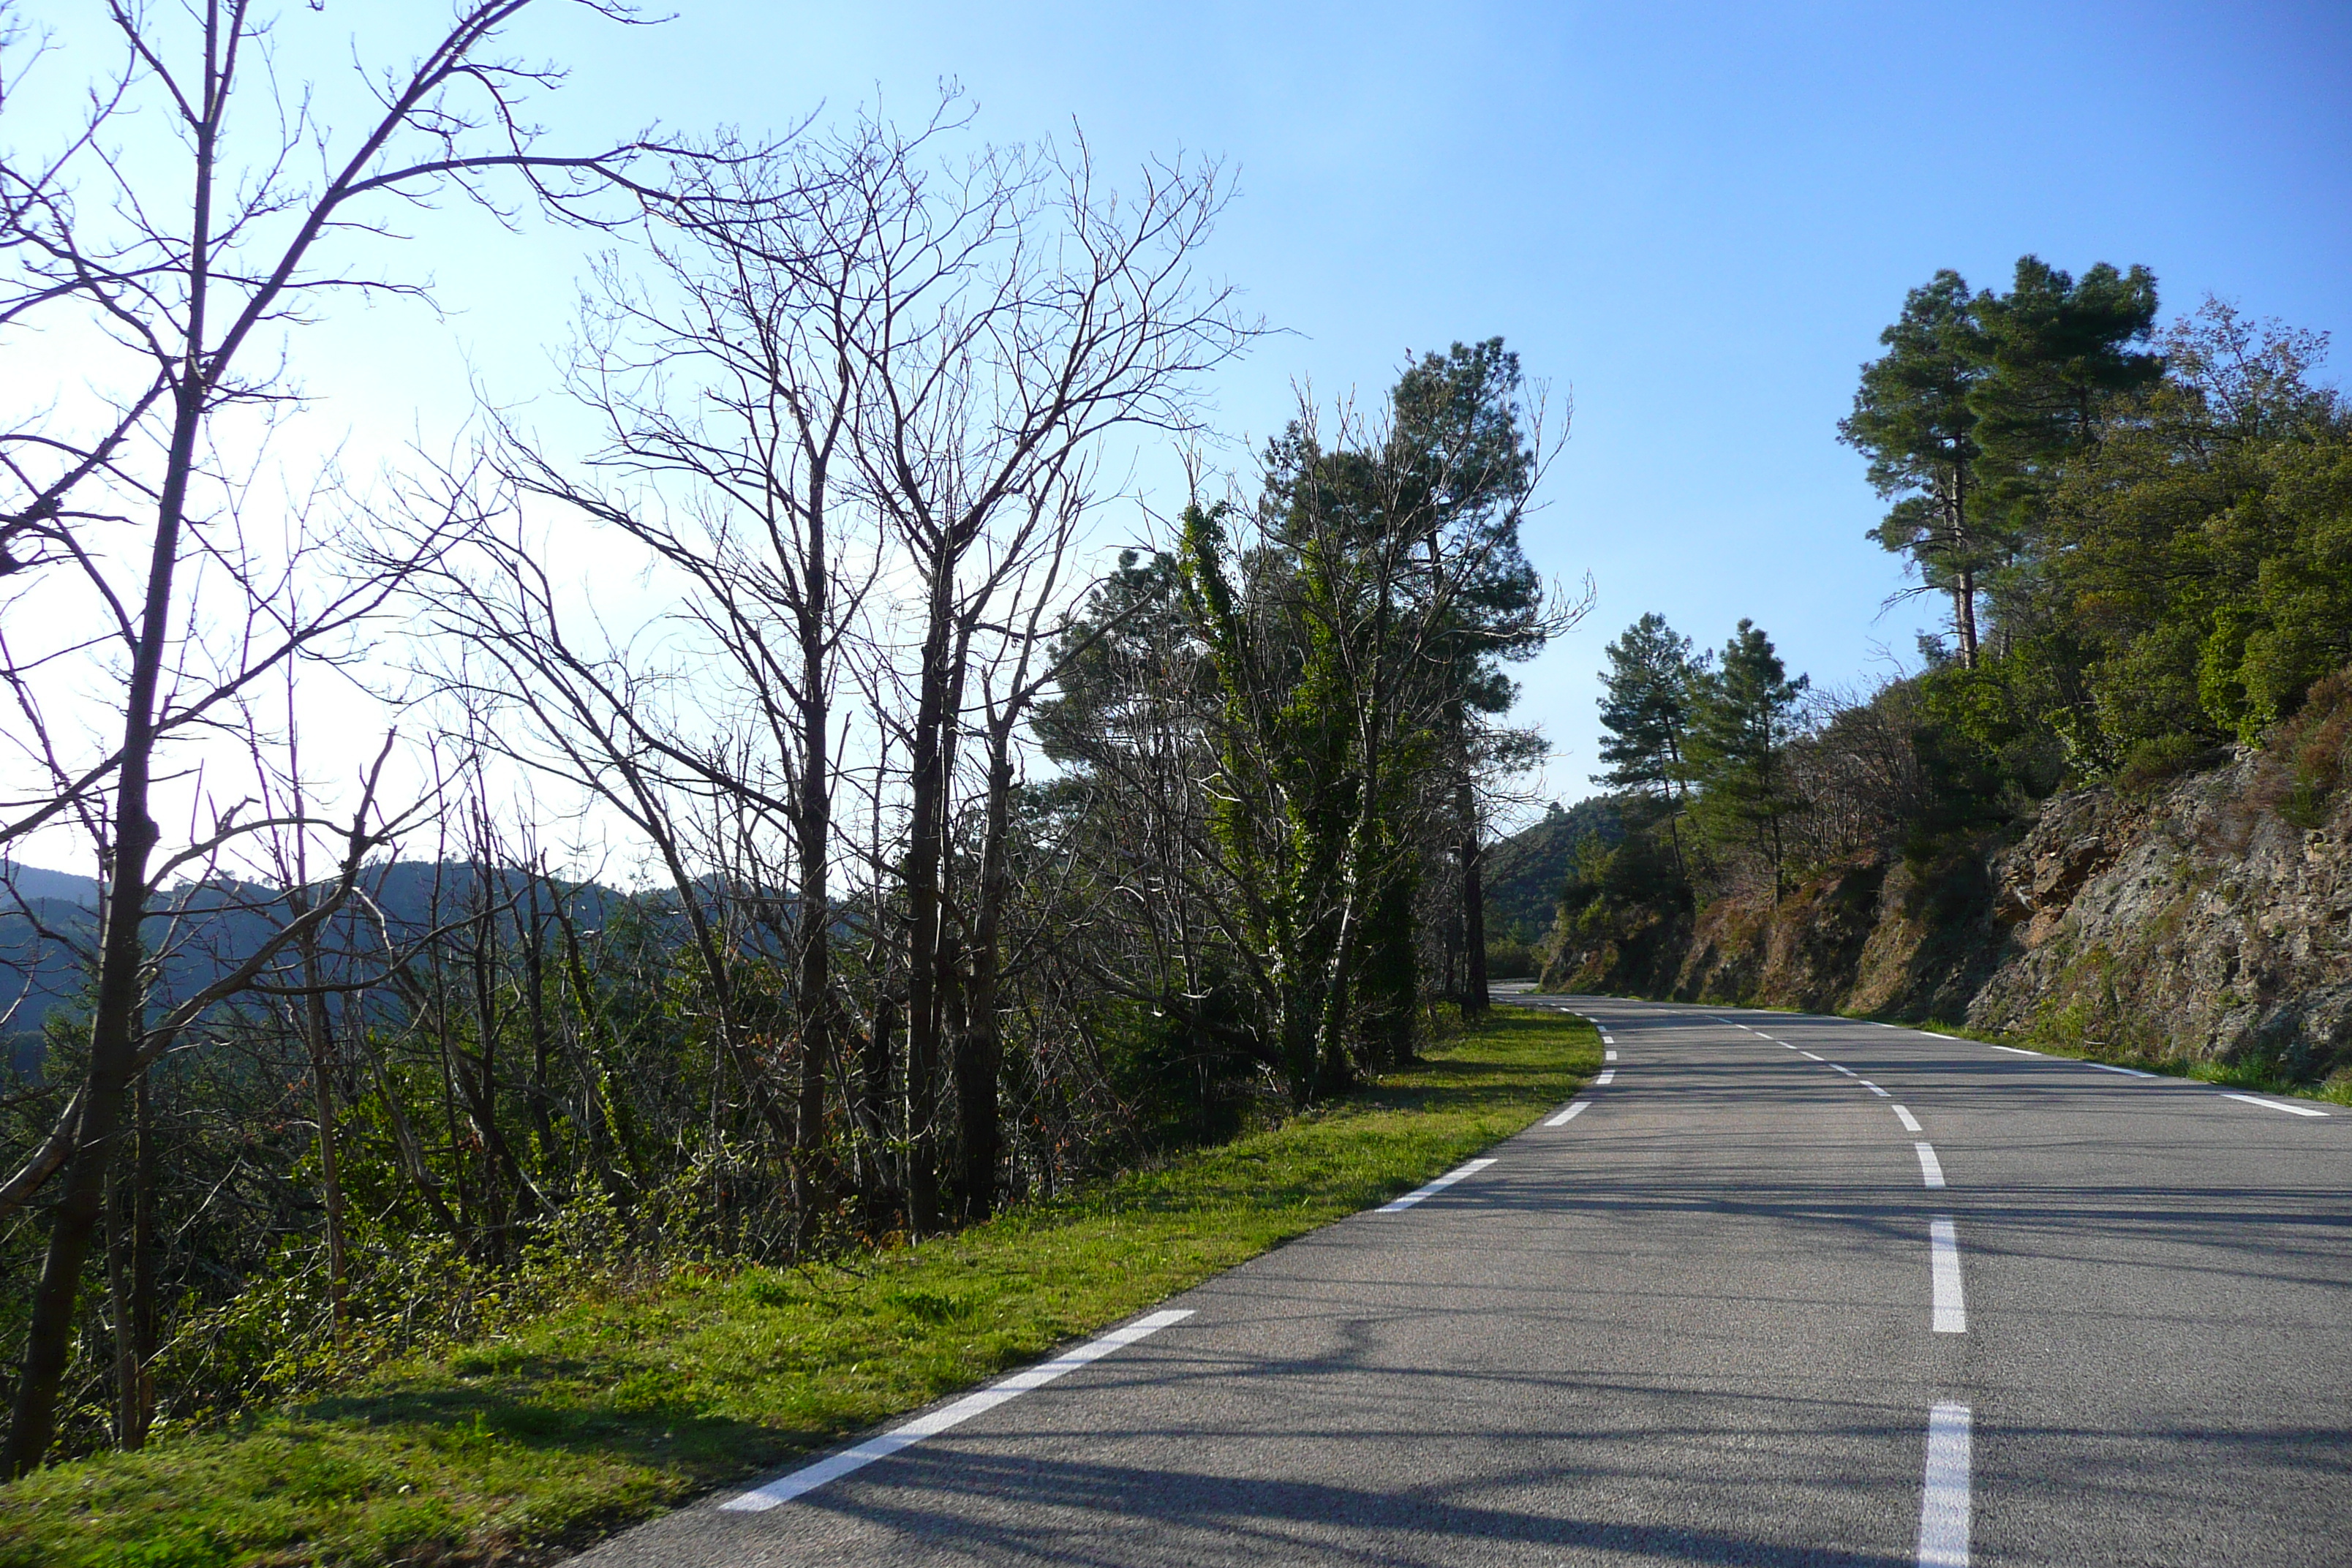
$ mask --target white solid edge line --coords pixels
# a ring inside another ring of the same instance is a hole
[[[1496,1163],[1493,1157],[1474,1160],[1419,1188],[1377,1208],[1371,1212],[1383,1214],[1398,1212],[1410,1207],[1461,1180]]]
[[[1868,1089],[1871,1092],[1883,1098],[1891,1098],[1888,1091],[1868,1080],[1858,1080],[1862,1087]]]
[[[1999,1051],[2032,1057],[2041,1057],[2042,1053],[2024,1048],[1993,1044],[1990,1048]],[[1950,1038],[1950,1037],[1936,1037],[1943,1038]]]
[[[1906,1130],[1915,1133],[1921,1132],[1925,1130],[1913,1115],[1903,1105],[1897,1104],[1890,1107]]]
[[[1602,1070],[1594,1080],[1595,1087],[1605,1087],[1612,1083],[1615,1075],[1614,1069]]]
[[[1948,1185],[1937,1156],[1931,1144],[1926,1142],[1919,1142],[1914,1145],[1922,1170],[1924,1185],[1930,1189],[1940,1189]]]
[[[1072,1350],[847,1450],[791,1472],[719,1504],[727,1511],[764,1511],[937,1434],[1193,1315],[1193,1310],[1158,1310]]]
[[[1960,1263],[1954,1222],[1949,1216],[1935,1216],[1931,1221],[1931,1274],[1933,1296],[1933,1331],[1939,1333],[1965,1333],[1967,1323]]]
[[[2326,1118],[2331,1114],[2327,1111],[2238,1093],[2225,1093],[2221,1097],[2244,1103],[2305,1117]]]
[[[1578,1100],[1571,1103],[1560,1112],[1545,1121],[1547,1127],[1555,1128],[1564,1125],[1586,1109],[1591,1101]]]
[[[2158,1075],[2150,1072],[2102,1063],[2085,1061],[2079,1064],[2098,1070],[2141,1079],[2153,1079]]]
[[[1971,1412],[1968,1405],[1941,1403],[1931,1409],[1927,1437],[1921,1518],[1916,1555],[1918,1568],[1968,1568],[1970,1552],[1971,1521]]]

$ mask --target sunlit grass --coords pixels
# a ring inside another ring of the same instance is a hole
[[[846,1266],[786,1271],[677,1269],[655,1288],[560,1309],[521,1331],[379,1373],[342,1394],[148,1449],[66,1464],[0,1489],[0,1564],[9,1568],[220,1568],[303,1563],[488,1563],[508,1553],[583,1542],[713,1486],[768,1469],[1103,1327],[1296,1236],[1405,1191],[1557,1107],[1600,1062],[1591,1026],[1554,1014],[1507,1011],[1403,1071],[1332,1108],[1106,1183],[1063,1202],[1032,1206],[955,1237],[867,1256]]]

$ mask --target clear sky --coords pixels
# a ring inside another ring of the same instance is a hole
[[[551,8],[517,42],[575,66],[551,125],[777,128],[875,101],[915,120],[952,77],[978,104],[977,134],[1006,142],[1084,130],[1109,173],[1178,148],[1228,159],[1239,186],[1209,258],[1281,335],[1214,385],[1219,424],[1260,439],[1286,416],[1297,377],[1326,394],[1384,389],[1405,353],[1499,332],[1575,411],[1574,432],[1526,542],[1547,574],[1597,579],[1600,605],[1582,630],[1524,671],[1525,705],[1559,749],[1544,788],[1563,800],[1588,793],[1601,644],[1649,609],[1714,645],[1749,615],[1819,683],[1847,684],[1886,673],[1883,652],[1909,657],[1925,606],[1877,612],[1902,580],[1897,563],[1863,536],[1880,510],[1833,426],[1905,290],[1945,266],[1995,286],[2024,251],[2076,272],[2099,259],[2155,269],[2168,318],[2217,291],[2251,312],[2344,335],[2352,314],[2352,7],[2342,5],[780,5],[677,0],[675,21],[630,31]],[[542,234],[504,238],[478,222],[426,220],[415,245],[455,314],[428,332],[408,307],[354,313],[331,326],[332,359],[303,365],[330,419],[387,440],[462,402],[467,368],[504,397],[532,394],[567,316],[576,250]],[[331,66],[352,27],[403,14],[333,4],[286,18],[288,64]]]

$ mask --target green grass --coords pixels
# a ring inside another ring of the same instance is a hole
[[[831,1267],[790,1271],[679,1269],[654,1287],[554,1311],[525,1331],[377,1374],[341,1394],[146,1449],[63,1464],[0,1489],[0,1568],[244,1568],[299,1564],[488,1563],[582,1544],[708,1489],[772,1468],[1093,1331],[1297,1236],[1407,1190],[1558,1106],[1600,1062],[1591,1026],[1551,1014],[1505,1011],[1408,1070],[1328,1109],[957,1235]]]

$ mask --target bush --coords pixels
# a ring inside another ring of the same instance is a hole
[[[2204,738],[2189,734],[2171,734],[2140,742],[2128,752],[2114,780],[2118,790],[2128,795],[2146,795],[2172,779],[2219,758],[2221,753]]]
[[[2352,767],[2352,668],[2324,678],[2312,686],[2295,714],[2273,731],[2268,749],[2273,759],[2284,765],[2290,782],[2279,807],[2281,816],[2293,825],[2307,830],[2320,826],[2329,815],[2331,799]]]
[[[1486,973],[1490,980],[1533,978],[1537,973],[1537,959],[1531,945],[1516,938],[1507,936],[1488,940],[1486,947]]]

